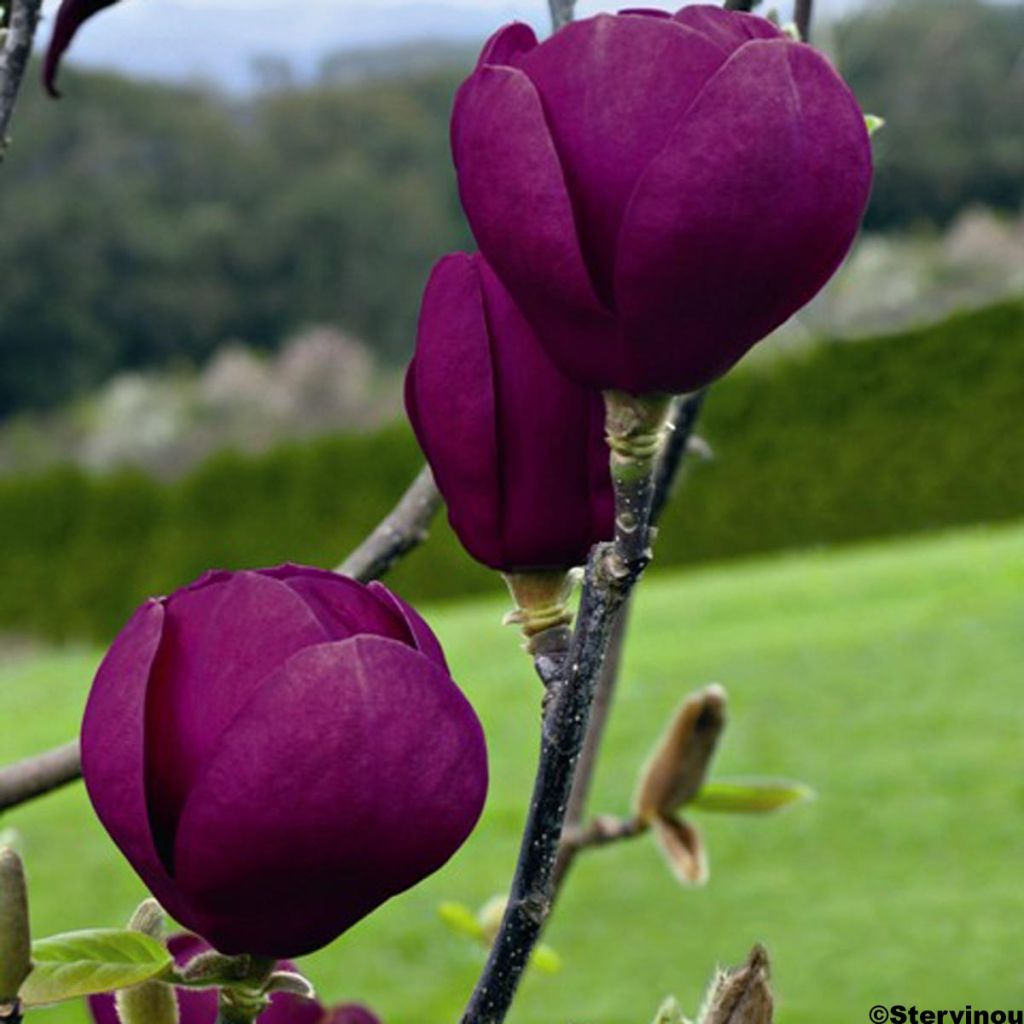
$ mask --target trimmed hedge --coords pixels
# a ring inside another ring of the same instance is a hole
[[[798,356],[736,373],[712,390],[702,428],[717,454],[710,465],[691,464],[683,496],[671,506],[663,521],[656,565],[661,566],[1019,517],[1024,511],[1024,301],[955,317],[941,325],[891,338],[818,347]],[[185,582],[209,566],[265,565],[287,560],[334,565],[384,514],[414,474],[421,458],[406,427],[397,426],[374,436],[348,436],[282,447],[261,458],[222,453],[178,484],[164,486],[136,472],[96,479],[68,467],[36,477],[0,480],[0,628],[29,631],[55,638],[108,639],[142,598]],[[494,588],[494,578],[464,555],[446,526],[437,526],[428,546],[399,567],[392,581],[406,596],[436,600]]]

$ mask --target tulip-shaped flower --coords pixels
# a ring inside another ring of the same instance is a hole
[[[604,436],[604,408],[599,395],[568,380],[550,361],[524,318],[493,271],[480,256],[455,253],[444,258],[435,266],[423,298],[416,351],[405,382],[408,414],[447,505],[451,525],[470,554],[484,564],[507,573],[541,570],[564,570],[583,563],[592,544],[612,538],[615,509]]]
[[[319,1002],[284,992],[277,992],[271,996],[270,1005],[258,1018],[259,1024],[335,1024],[338,1019],[335,1015],[347,1011],[370,1012],[353,1004],[326,1010]],[[215,988],[198,989],[180,988],[176,990],[180,1024],[216,1024],[219,997]],[[195,935],[180,934],[172,937],[168,942],[168,947],[178,965],[183,966],[198,955],[208,952],[211,947]],[[120,1024],[113,994],[103,994],[90,997],[88,1003],[91,1017],[95,1024]],[[280,965],[281,970],[295,970],[295,966],[287,962]],[[372,1014],[366,1018],[367,1024],[380,1024]]]
[[[469,835],[481,811],[487,786],[485,741],[475,713],[450,677],[438,641],[417,613],[380,584],[364,585],[327,571],[290,565],[252,572],[212,572],[170,597],[145,603],[120,634],[100,667],[89,698],[82,733],[83,774],[91,800],[108,832],[168,913],[225,954],[248,953],[277,958],[297,956],[324,946],[374,908],[442,866]]]
[[[571,377],[596,388],[640,394],[691,392],[725,372],[754,344],[812,298],[835,271],[852,243],[868,198],[872,160],[863,116],[851,93],[824,57],[808,46],[791,41],[766,19],[696,4],[674,14],[641,10],[578,20],[539,45],[526,25],[510,24],[488,41],[476,69],[459,91],[453,114],[452,143],[462,201],[481,251],[527,316],[552,359]]]

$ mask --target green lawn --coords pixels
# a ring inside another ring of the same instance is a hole
[[[560,975],[529,977],[512,1019],[522,1024],[647,1024],[659,999],[673,991],[692,1009],[716,962],[736,962],[756,939],[773,953],[782,1022],[863,1021],[874,1003],[900,1002],[935,1008],[1020,1006],[1024,974],[1024,821],[1024,699],[1024,529],[1019,526],[656,577],[642,589],[618,707],[598,780],[596,810],[625,811],[638,764],[670,711],[689,689],[716,679],[730,690],[732,718],[716,768],[718,774],[768,773],[805,779],[820,793],[815,803],[768,819],[703,817],[713,870],[706,890],[685,892],[671,880],[649,838],[587,855],[575,871],[548,938],[565,960]],[[494,781],[483,824],[461,854],[435,879],[397,900],[307,963],[309,973],[327,998],[358,997],[376,1005],[389,1024],[452,1024],[478,971],[482,953],[440,926],[434,909],[444,898],[479,904],[504,886],[512,865],[533,763],[538,687],[511,631],[497,624],[506,603],[496,599],[427,614],[445,643],[456,675],[471,696],[488,728]],[[80,787],[11,813],[4,823],[21,830],[33,891],[36,934],[123,921],[143,892],[92,818]],[[13,758],[67,738],[73,732],[97,653],[88,649],[17,661],[0,670],[0,714],[6,723],[4,758]],[[41,1012],[39,1020],[62,1024],[83,1020],[80,1007]]]

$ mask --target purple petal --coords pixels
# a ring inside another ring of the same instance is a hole
[[[520,68],[537,88],[575,210],[575,220],[588,266],[606,306],[611,306],[616,243],[624,210],[640,175],[658,152],[708,79],[721,67],[731,51],[672,19],[600,15],[572,23],[520,59]],[[505,126],[512,141],[524,147],[529,140],[517,138],[514,126]],[[518,220],[531,219],[531,204],[519,206]],[[481,248],[493,263],[492,248],[481,239]],[[516,293],[516,281],[508,279],[509,287]],[[494,191],[504,191],[504,185],[492,184]],[[521,168],[526,173],[536,174],[533,168]],[[504,269],[495,262],[495,268],[504,276]]]
[[[392,607],[403,617],[407,625],[412,645],[447,673],[448,665],[442,648],[436,636],[418,611],[379,581],[369,583],[369,588],[377,598],[388,603]]]
[[[145,781],[145,733],[147,689],[151,667],[157,654],[165,624],[165,610],[160,602],[153,600],[141,606],[113,643],[98,670],[85,711],[81,735],[83,777],[90,800],[106,830],[152,892],[172,915],[182,907],[154,844],[150,828]]]
[[[563,306],[594,317],[603,312],[592,286],[580,248],[572,206],[561,167],[536,89],[524,73],[512,67],[482,66],[463,84],[456,97],[452,121],[452,147],[463,205],[480,248],[510,289],[519,296],[530,295],[535,304]]]
[[[568,379],[554,365],[497,276],[481,257],[477,261],[491,337],[492,371],[497,394],[496,411],[500,455],[502,532],[505,569],[566,568],[582,564],[594,542],[611,538],[613,532],[612,491],[603,429],[604,407],[600,396]]]
[[[81,25],[95,14],[118,1],[116,0],[63,0],[57,14],[53,33],[46,53],[43,71],[44,84],[49,94],[55,98],[61,95],[56,87],[56,80],[62,57],[70,45]]]
[[[343,640],[359,634],[368,633],[389,637],[398,641],[412,643],[413,637],[405,618],[391,603],[385,600],[372,588],[348,577],[328,570],[302,566],[290,565],[266,572],[278,572],[277,577],[304,600],[323,628],[328,640]]]
[[[472,709],[451,679],[426,657],[392,640],[363,637],[306,649],[280,667],[240,713],[222,739],[219,750],[192,791],[181,820],[176,848],[177,880],[197,912],[189,924],[225,953],[249,952],[277,957],[299,955],[326,944],[378,905],[439,868],[468,836],[484,804],[487,769],[483,733]]]
[[[805,45],[781,41],[754,41],[740,48],[709,84],[640,181],[625,218],[618,254],[616,292],[625,338],[620,356],[629,373],[614,385],[638,392],[693,390],[723,373],[753,345],[813,297],[835,271],[854,239],[868,197],[871,175],[870,149],[862,115],[849,90],[822,56]]]
[[[472,556],[487,565],[501,564],[498,456],[494,394],[487,327],[474,259],[462,253],[448,255],[435,265],[427,285],[421,308],[415,358],[408,369],[406,381],[406,406],[419,442],[431,464],[439,490],[448,498],[448,514],[453,527]]]
[[[151,672],[146,700],[146,764],[150,817],[156,844],[169,870],[173,871],[172,853],[178,818],[195,778],[218,747],[222,732],[269,673],[297,651],[330,638],[306,603],[284,583],[259,573],[244,572],[231,575],[226,581],[176,593],[166,600],[163,638]]]
[[[476,559],[496,569],[567,568],[583,562],[593,542],[611,537],[611,486],[603,434],[603,407],[600,397],[566,378],[552,363],[521,312],[484,258],[460,255],[442,260],[431,279],[424,302],[416,355],[407,380],[407,401],[412,422],[448,505],[450,521],[463,544]]]
[[[537,46],[536,34],[529,25],[519,22],[514,22],[504,26],[492,35],[483,46],[476,68],[486,65],[515,65],[521,56]]]
[[[743,12],[733,12],[711,4],[695,4],[683,8],[673,16],[677,22],[702,34],[730,52],[757,38],[773,39],[785,38],[780,30],[767,19]]]
[[[672,19],[671,13],[662,9],[654,8],[631,7],[622,9],[617,12],[619,16],[646,16],[664,19]]]

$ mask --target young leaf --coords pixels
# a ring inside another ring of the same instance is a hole
[[[784,780],[753,779],[747,780],[719,781],[708,783],[702,787],[690,805],[693,808],[707,811],[733,813],[766,813],[773,812],[798,803],[808,801],[815,797],[814,791],[802,783]]]
[[[32,945],[33,968],[21,989],[20,996],[25,1006],[37,1006],[129,987],[157,977],[171,968],[173,961],[170,953],[160,942],[143,933],[122,929],[97,929],[57,935],[39,940]]]
[[[484,929],[474,913],[465,905],[455,902],[444,902],[438,908],[438,912],[441,919],[453,932],[465,935],[478,940],[486,939]]]
[[[556,974],[562,969],[562,958],[550,945],[540,944],[535,949],[531,957],[531,965],[541,972],[547,974]]]
[[[878,131],[885,126],[886,122],[885,118],[876,115],[868,114],[864,118],[869,137],[874,135]]]

